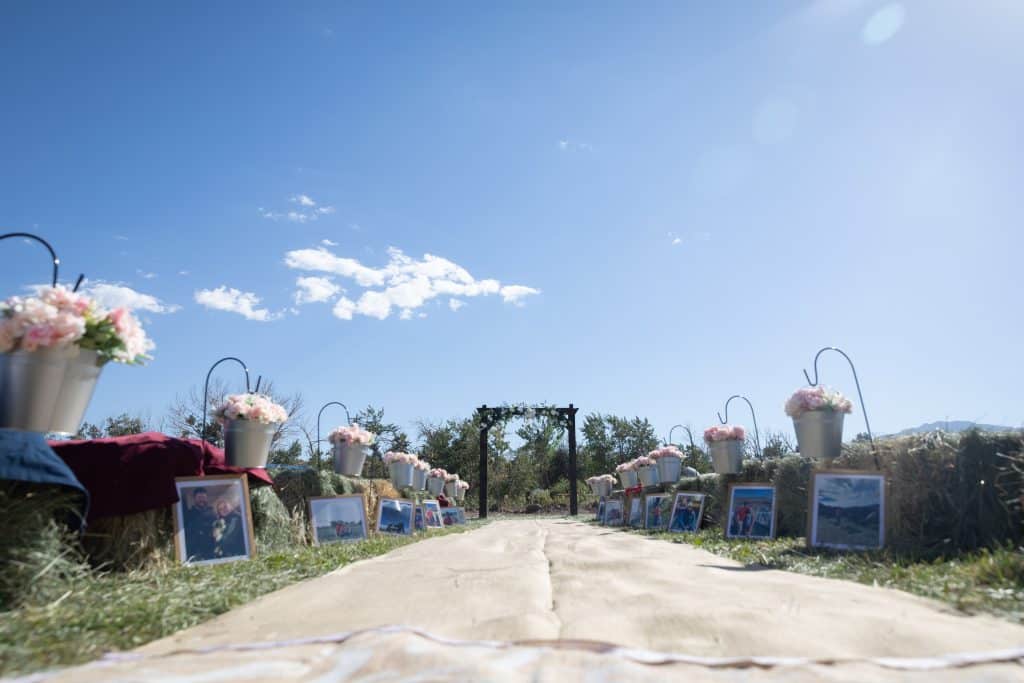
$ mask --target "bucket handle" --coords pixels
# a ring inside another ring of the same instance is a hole
[[[758,458],[761,458],[761,450],[759,440],[759,432],[757,424],[756,415],[754,408],[750,401],[745,396],[739,395],[733,395],[725,403],[725,417],[724,420],[721,413],[717,414],[719,421],[723,425],[728,423],[728,413],[729,403],[733,400],[739,398],[746,402],[749,408],[753,420],[755,435],[755,445]]]
[[[836,347],[824,347],[818,351],[814,358],[813,369],[814,367],[814,380],[812,381],[807,371],[803,370],[804,375],[809,385],[815,388],[819,383],[818,359],[824,351],[833,351],[838,353],[844,357],[848,363],[851,369],[857,390],[860,404],[870,442],[874,445],[873,436],[865,406],[857,373],[854,364],[848,355],[842,350]]]
[[[204,452],[206,443],[205,436],[205,430],[207,422],[208,404],[208,393],[210,378],[215,368],[220,364],[226,361],[235,361],[241,366],[245,374],[246,393],[253,393],[258,392],[262,380],[262,376],[258,377],[255,389],[250,389],[250,379],[249,370],[244,362],[236,357],[224,357],[214,363],[210,368],[207,374],[204,386],[202,431],[200,433],[200,439],[203,444]]]
[[[50,254],[52,262],[52,275],[51,286],[56,287],[57,285],[60,260],[52,246],[44,239],[34,234],[23,232],[13,232],[0,235],[0,241],[6,239],[19,237],[34,240],[44,246]],[[80,274],[72,290],[73,292],[77,292],[84,279],[84,274]]]

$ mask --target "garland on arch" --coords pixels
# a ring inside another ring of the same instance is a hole
[[[483,406],[477,410],[483,426],[489,429],[499,423],[503,423],[513,418],[518,417],[528,420],[543,419],[550,419],[557,420],[567,428],[570,415],[576,409],[562,408],[548,404],[504,403],[499,406]]]

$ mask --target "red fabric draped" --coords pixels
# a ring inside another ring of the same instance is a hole
[[[169,506],[178,501],[174,477],[240,473],[247,473],[250,488],[274,483],[265,470],[226,467],[223,450],[195,439],[172,438],[161,433],[148,432],[130,436],[80,441],[52,441],[48,444],[68,466],[90,495],[91,503],[88,519],[126,515]]]

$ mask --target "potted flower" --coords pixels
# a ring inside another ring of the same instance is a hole
[[[273,402],[267,395],[251,393],[229,395],[214,411],[214,416],[223,423],[226,465],[247,468],[265,468],[274,435],[278,427],[289,418],[284,407]]]
[[[414,478],[414,465],[418,458],[415,454],[400,452],[388,452],[383,457],[384,464],[388,466],[390,474],[390,479],[392,483],[396,488],[400,489],[408,487],[412,487]]]
[[[615,481],[614,475],[604,474],[588,478],[587,482],[594,494],[601,498],[606,498],[611,494]]]
[[[636,470],[635,460],[631,460],[617,465],[616,472],[623,489],[635,488],[638,484],[638,476]]]
[[[446,497],[450,499],[455,499],[460,478],[458,474],[449,473],[445,479],[444,492]]]
[[[413,489],[417,491],[421,491],[426,489],[428,474],[431,468],[429,463],[421,459],[417,459],[413,466],[414,470]]]
[[[435,468],[428,471],[427,482],[427,489],[432,497],[436,497],[442,493],[448,476],[448,472],[441,468]]]
[[[852,402],[837,391],[831,391],[822,386],[799,388],[787,401],[785,405],[786,414],[792,418],[798,442],[798,447],[801,454],[812,458],[817,457],[827,461],[832,461],[841,454],[844,416],[852,412]]]
[[[649,452],[648,457],[655,460],[658,468],[659,477],[660,483],[673,484],[679,481],[682,473],[682,462],[683,454],[677,447],[670,445]]]
[[[457,482],[456,497],[455,495],[456,500],[461,502],[465,499],[466,493],[470,487],[470,483],[464,480],[460,480]]]
[[[721,474],[738,473],[742,470],[743,450],[746,435],[744,427],[737,425],[716,425],[706,429],[704,433],[704,440],[708,444],[715,472]]]
[[[657,462],[656,460],[648,456],[640,456],[634,460],[634,462],[640,484],[646,487],[658,485],[660,481]]]
[[[333,450],[334,471],[338,474],[349,476],[360,476],[366,459],[369,453],[369,447],[375,442],[375,435],[356,424],[349,426],[339,426],[328,435],[328,441],[332,444]]]
[[[59,286],[38,288],[36,296],[10,298],[0,304],[0,427],[30,431],[72,434],[78,431],[104,364],[111,360],[127,364],[141,364],[149,357],[145,354],[154,347],[134,316],[125,307],[107,311],[90,298]]]

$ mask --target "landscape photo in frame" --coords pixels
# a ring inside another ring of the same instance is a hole
[[[866,550],[883,548],[885,540],[885,475],[878,473],[839,471],[823,471],[813,473],[809,511],[811,517],[808,536],[808,544],[813,547],[823,547],[846,550]]]
[[[726,538],[771,539],[775,537],[776,503],[776,487],[769,484],[733,484],[729,490],[727,523],[724,525]]]
[[[621,500],[612,499],[606,502],[604,516],[602,524],[609,526],[621,526],[623,522],[623,508]]]
[[[236,475],[217,475],[198,477],[181,477],[174,479],[179,499],[173,506],[175,530],[174,536],[176,557],[180,563],[194,565],[209,565],[251,559],[255,546],[254,533],[247,478],[246,474]]]
[[[669,531],[674,532],[695,532],[699,530],[702,518],[705,498],[705,494],[698,493],[678,492],[675,497],[672,509]]]
[[[340,542],[349,542],[367,539],[367,528],[365,502],[363,494],[351,494],[338,496],[313,497],[309,499],[310,521],[313,533],[313,544],[318,545]]]
[[[644,496],[644,529],[660,530],[665,529],[668,524],[672,505],[672,496],[668,494],[655,493]]]
[[[406,535],[412,534],[414,530],[415,503],[411,500],[401,499],[381,498],[378,503],[376,521],[376,531],[384,533]]]

